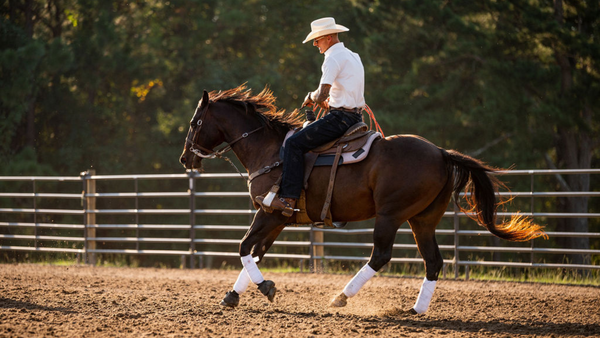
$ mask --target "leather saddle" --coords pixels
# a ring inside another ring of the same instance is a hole
[[[334,158],[339,146],[343,147],[342,148],[341,156],[338,161],[338,165],[356,163],[365,159],[369,153],[372,144],[374,140],[381,137],[380,133],[368,129],[368,126],[363,122],[359,122],[349,128],[345,135],[340,138],[325,144],[312,150],[305,154],[305,169],[310,169],[305,171],[305,186],[311,171],[314,166],[331,166],[334,162]],[[283,152],[287,139],[301,129],[289,131],[283,143],[280,153],[280,157],[283,158]]]
[[[347,132],[340,138],[329,143],[323,145],[305,154],[305,166],[304,189],[308,189],[308,180],[312,171],[315,166],[331,166],[331,170],[325,202],[320,216],[321,219],[317,221],[310,219],[306,211],[306,196],[303,190],[297,205],[296,220],[295,224],[313,224],[314,226],[321,227],[325,226],[335,228],[345,227],[345,223],[334,223],[331,216],[330,207],[333,190],[337,169],[339,165],[345,165],[360,162],[366,158],[374,141],[381,137],[381,133],[370,130],[364,122],[359,122],[349,128]],[[297,130],[292,130],[286,135],[281,152],[282,156],[287,138],[294,134]]]

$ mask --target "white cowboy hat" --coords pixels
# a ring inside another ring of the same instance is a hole
[[[330,17],[318,19],[311,23],[311,32],[307,36],[303,42],[303,44],[313,39],[326,35],[336,33],[349,31],[350,30],[346,27],[335,23],[334,18]]]

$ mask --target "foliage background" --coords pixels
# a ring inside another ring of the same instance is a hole
[[[366,99],[387,134],[408,133],[420,135],[443,147],[456,149],[479,158],[495,166],[522,169],[554,168],[579,169],[599,167],[600,125],[598,115],[600,88],[598,62],[600,55],[600,4],[596,1],[570,0],[446,1],[436,0],[322,1],[228,0],[114,1],[86,0],[5,0],[0,2],[0,155],[0,175],[74,175],[91,167],[99,174],[181,173],[178,160],[191,116],[203,90],[227,89],[246,83],[257,92],[267,85],[277,95],[279,107],[289,110],[299,107],[306,92],[317,88],[322,57],[312,45],[300,43],[309,31],[311,20],[330,15],[351,30],[339,36],[346,46],[360,54],[366,69]],[[598,182],[588,175],[572,175],[560,180],[550,178],[542,183],[547,190],[577,191],[598,190]],[[552,200],[556,211],[598,212],[599,204],[586,198]],[[554,220],[550,225],[555,230],[588,231],[587,220]],[[207,171],[231,171],[227,162],[209,162]],[[564,239],[570,247],[590,247],[589,240]]]
[[[203,90],[226,89],[245,83],[257,91],[268,85],[278,98],[278,106],[290,110],[299,106],[305,92],[317,88],[322,57],[312,45],[301,43],[315,18],[330,15],[351,29],[340,36],[344,43],[362,56],[367,72],[366,100],[377,114],[387,134],[408,133],[420,134],[440,145],[476,155],[498,167],[543,168],[553,165],[566,168],[590,168],[592,158],[597,159],[598,131],[597,110],[600,93],[597,63],[600,52],[598,40],[600,5],[594,1],[452,1],[296,1],[289,3],[253,0],[165,1],[22,0],[3,1],[1,27],[1,138],[2,174],[71,174],[93,166],[99,173],[163,173],[181,170],[177,161],[188,121]],[[563,148],[577,153],[562,154]]]

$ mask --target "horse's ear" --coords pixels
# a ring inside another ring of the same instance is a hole
[[[205,89],[203,92],[203,96],[201,100],[198,105],[201,108],[203,108],[208,105],[209,101],[209,98],[208,93]]]

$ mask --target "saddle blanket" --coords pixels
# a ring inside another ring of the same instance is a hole
[[[371,132],[367,135],[364,136],[367,137],[366,142],[360,148],[356,150],[346,151],[343,150],[341,156],[339,160],[338,165],[357,163],[363,160],[368,156],[372,143],[378,138],[382,137],[381,133],[377,132]],[[319,153],[314,166],[332,166],[335,158],[335,153],[329,154],[325,154]],[[283,158],[283,153],[286,142],[288,138],[294,134],[297,130],[290,130],[286,135],[280,153],[280,157]]]

